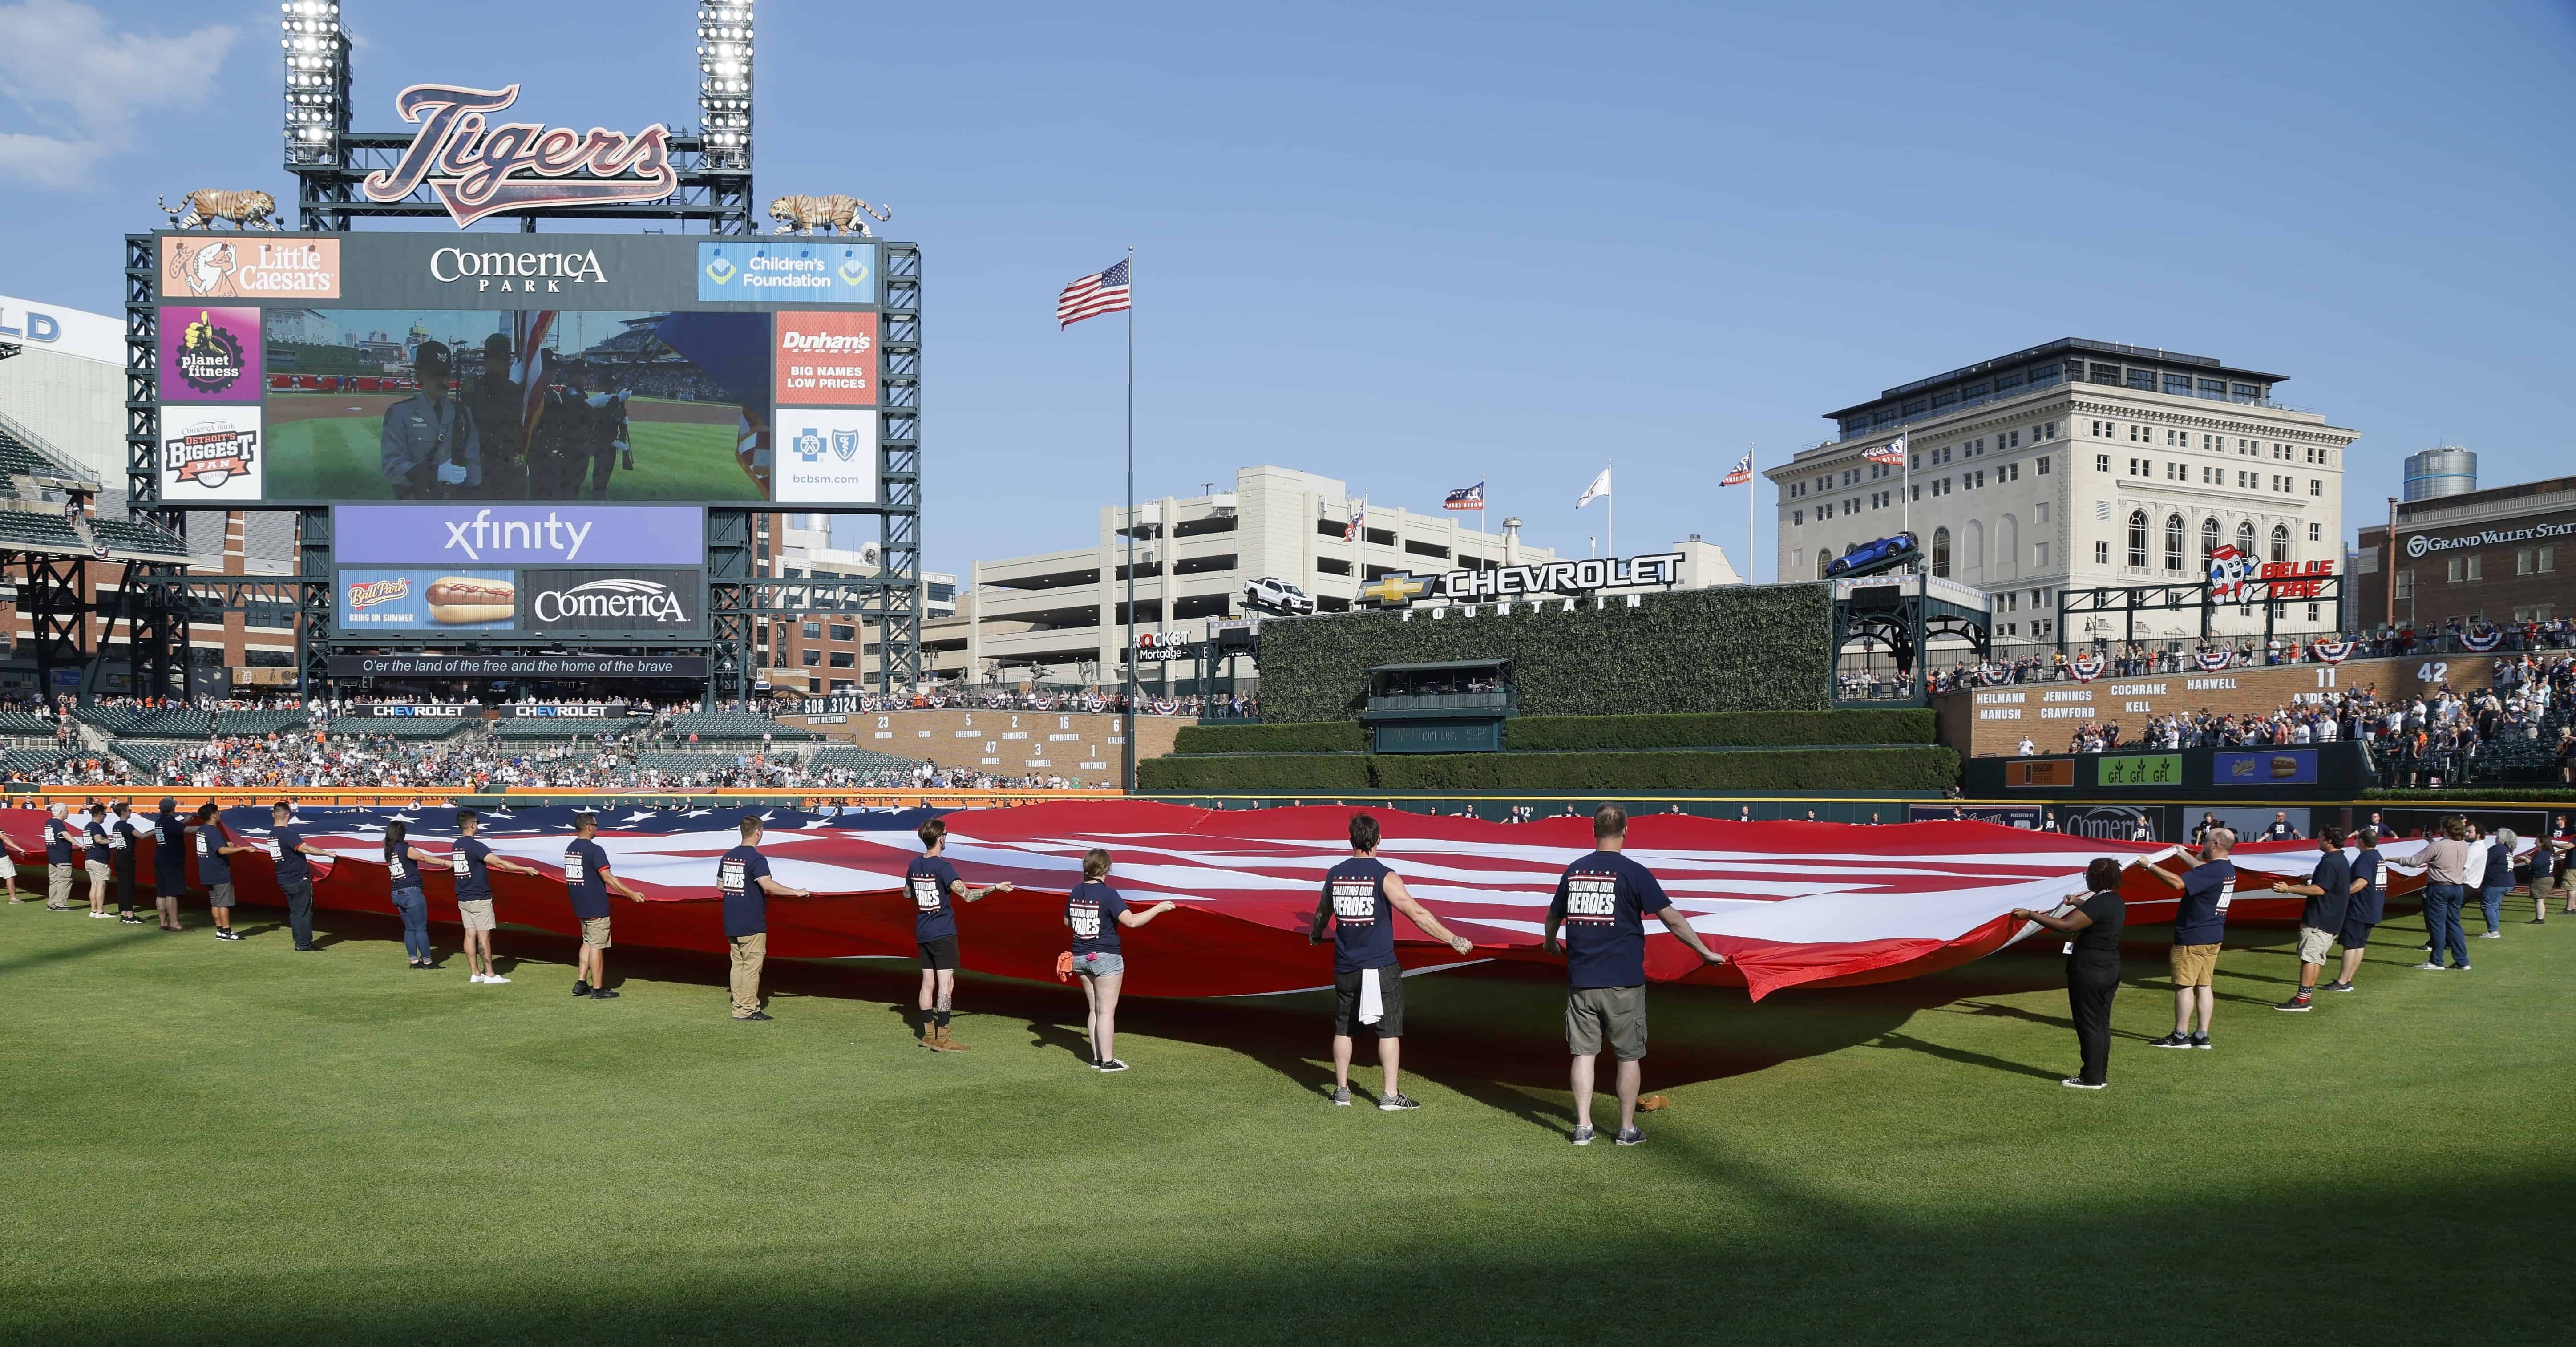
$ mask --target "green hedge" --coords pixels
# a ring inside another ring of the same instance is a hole
[[[1369,747],[1366,729],[1354,721],[1289,724],[1203,725],[1182,726],[1178,731],[1175,752],[1181,754],[1254,753],[1365,753]]]
[[[1526,716],[1506,722],[1506,746],[1513,751],[1609,750],[1831,745],[1928,744],[1935,740],[1936,717],[1927,709],[1725,712],[1688,715],[1589,716]],[[1187,726],[1180,729],[1175,751],[1182,754],[1253,753],[1363,753],[1369,749],[1364,725],[1343,721],[1275,725]]]
[[[1650,594],[1634,609],[1615,597],[1604,609],[1584,602],[1568,613],[1560,601],[1463,619],[1455,608],[1440,622],[1418,605],[1408,622],[1400,612],[1355,612],[1264,623],[1260,638],[1260,702],[1264,720],[1273,724],[1356,720],[1365,700],[1368,668],[1384,664],[1509,658],[1523,714],[1535,717],[1828,709],[1830,700],[1830,586],[1810,582]]]
[[[1139,762],[1139,788],[1152,791],[1535,790],[1734,790],[1919,791],[1944,789],[1958,783],[1959,755],[1944,746],[1705,753],[1677,752],[1199,757],[1174,755]]]

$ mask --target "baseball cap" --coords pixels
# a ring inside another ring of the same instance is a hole
[[[175,797],[163,796],[159,803],[159,807],[165,811],[174,809],[177,803]]]

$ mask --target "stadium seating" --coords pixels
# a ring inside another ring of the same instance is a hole
[[[909,774],[920,767],[919,761],[867,748],[850,745],[828,745],[812,749],[805,755],[804,764],[809,772],[837,769],[865,773],[900,772]]]
[[[497,723],[494,738],[506,741],[535,741],[556,742],[576,740],[582,738],[612,738],[623,721],[584,721],[579,718],[540,718],[503,720]]]
[[[75,707],[73,714],[76,720],[113,734],[122,730],[124,726],[148,713],[142,708],[119,706],[87,705]]]
[[[636,767],[668,775],[690,776],[702,772],[725,772],[735,769],[738,755],[728,752],[649,751],[638,754]]]
[[[0,476],[28,475],[46,479],[77,483],[94,490],[104,488],[101,483],[57,453],[30,429],[0,414]]]
[[[812,731],[778,723],[756,713],[743,711],[686,712],[673,718],[667,728],[674,738],[685,742],[692,734],[702,743],[760,742],[765,736],[778,743],[809,741],[822,737]]]
[[[312,722],[309,713],[299,709],[285,710],[247,710],[215,713],[212,732],[219,737],[259,735],[305,728]]]
[[[12,748],[0,751],[0,774],[35,773],[40,772],[67,758],[79,755],[50,748]]]
[[[0,712],[0,735],[16,736],[29,735],[42,735],[50,738],[55,732],[55,722],[31,712],[9,710]]]
[[[123,520],[100,518],[91,520],[92,533],[97,542],[117,552],[167,558],[184,561],[190,556],[186,542],[171,531],[146,521],[131,519]]]
[[[399,739],[428,740],[443,739],[486,723],[478,717],[343,717],[327,723],[326,728],[333,736],[387,737]]]
[[[130,719],[114,732],[122,739],[175,739],[203,742],[215,735],[213,713],[191,709],[170,708],[150,712]]]
[[[119,739],[110,744],[111,752],[148,773],[156,770],[163,761],[196,748],[198,744],[192,741],[139,741]]]
[[[63,515],[57,512],[36,512],[0,508],[0,548],[21,547],[86,552],[89,546]]]

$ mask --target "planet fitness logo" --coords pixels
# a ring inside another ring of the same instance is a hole
[[[185,325],[174,361],[175,370],[187,387],[209,395],[226,393],[249,376],[244,344],[238,336],[212,319],[210,312],[201,310],[196,318]]]

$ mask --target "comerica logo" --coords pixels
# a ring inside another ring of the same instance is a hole
[[[539,623],[605,618],[647,621],[680,627],[690,623],[679,593],[658,582],[620,578],[596,580],[566,590],[539,590],[531,601],[531,613]]]
[[[780,344],[782,352],[858,353],[868,351],[873,345],[872,339],[864,334],[808,333],[787,329],[781,331]]]

